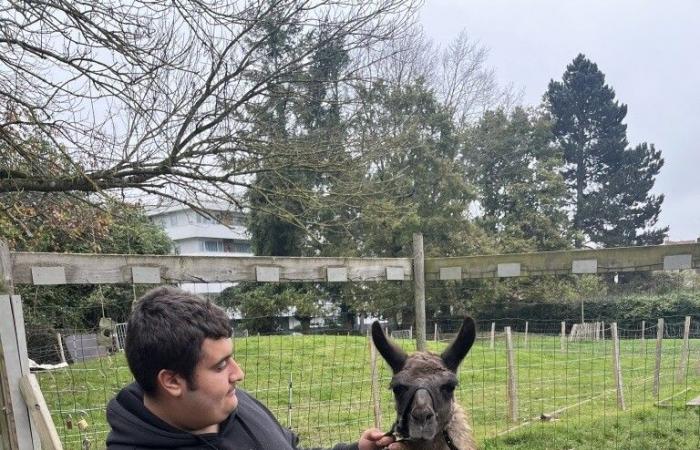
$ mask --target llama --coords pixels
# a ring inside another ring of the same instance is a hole
[[[472,450],[476,449],[467,415],[460,405],[454,400],[454,391],[458,383],[457,368],[475,341],[475,321],[468,316],[463,322],[457,337],[441,355],[428,352],[417,352],[409,355],[387,338],[378,322],[372,324],[372,338],[376,348],[392,369],[393,375],[390,386],[394,393],[397,419],[390,433],[410,450]]]

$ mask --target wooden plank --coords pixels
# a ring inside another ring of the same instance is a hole
[[[678,392],[677,392],[670,396],[655,402],[655,406],[660,407],[672,407],[674,406],[672,402],[668,404],[668,401],[673,399],[679,396],[684,394],[690,390],[690,388],[687,388],[683,390]]]
[[[68,254],[12,252],[12,268],[15,284],[32,284],[31,266],[39,266],[50,260],[52,265],[65,268],[66,284],[132,284],[132,267],[160,267],[163,282],[223,282],[256,281],[255,266],[274,266],[280,268],[280,282],[308,281],[326,282],[326,268],[330,266],[343,266],[348,268],[348,278],[354,281],[386,281],[387,267],[399,267],[403,269],[406,280],[410,280],[413,268],[412,258],[326,258],[266,257],[182,256]]]
[[[426,281],[439,280],[440,269],[447,267],[461,267],[462,279],[479,278],[493,278],[497,276],[497,266],[501,263],[521,263],[521,276],[527,276],[549,274],[571,274],[574,260],[597,260],[596,273],[608,273],[628,271],[648,271],[664,269],[664,257],[676,255],[692,255],[692,268],[700,270],[700,243],[680,244],[637,247],[567,250],[546,252],[496,255],[426,258]]]
[[[20,382],[20,389],[24,399],[29,408],[32,420],[37,430],[41,445],[41,449],[46,450],[61,450],[62,446],[61,442],[38,382],[34,374],[28,374],[23,376]]]
[[[697,398],[692,399],[686,403],[686,406],[693,406],[700,407],[700,396],[696,397]]]

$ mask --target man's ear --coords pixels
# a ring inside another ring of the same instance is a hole
[[[171,370],[163,369],[159,371],[157,378],[158,389],[165,394],[174,397],[180,397],[184,392],[187,386],[186,381],[182,376]]]

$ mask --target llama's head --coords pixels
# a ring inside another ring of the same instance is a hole
[[[393,375],[390,385],[395,397],[397,420],[393,430],[403,439],[432,441],[438,433],[444,430],[450,418],[455,389],[458,383],[457,368],[474,343],[475,337],[475,321],[468,316],[464,321],[456,338],[441,355],[425,352],[417,352],[409,355],[387,338],[378,322],[372,324],[372,334],[374,345],[392,369]]]

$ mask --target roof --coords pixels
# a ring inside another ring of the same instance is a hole
[[[170,205],[167,205],[156,207],[146,209],[146,216],[151,217],[172,212],[185,211],[189,211],[193,210],[190,206],[183,204],[174,204]],[[243,211],[231,204],[210,202],[204,202],[200,205],[202,209],[208,211],[222,211],[242,214]]]

